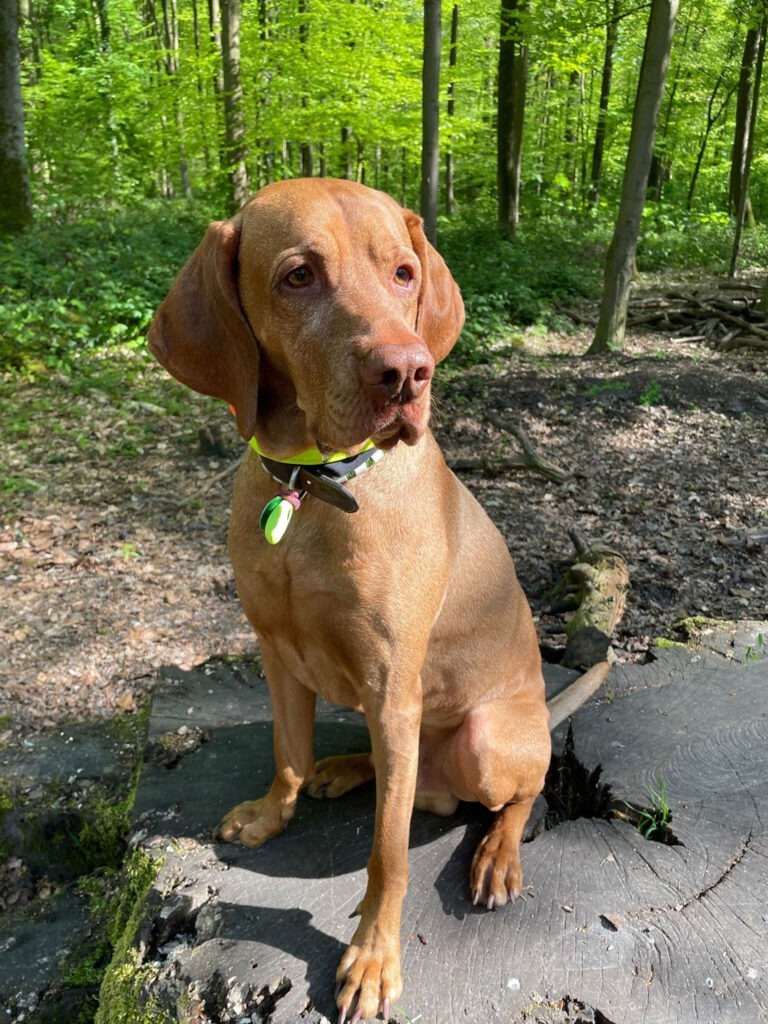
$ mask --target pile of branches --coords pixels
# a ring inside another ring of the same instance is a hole
[[[737,281],[726,281],[705,292],[693,291],[689,292],[671,291],[661,297],[644,298],[630,302],[627,327],[643,326],[667,333],[672,339],[689,342],[701,342],[723,352],[742,347],[746,347],[768,350],[768,311],[764,306],[764,289],[759,286]]]

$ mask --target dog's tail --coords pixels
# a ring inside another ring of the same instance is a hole
[[[610,670],[610,663],[606,661],[596,664],[561,692],[547,702],[547,706],[550,712],[550,731],[554,729],[587,701],[603,683]]]

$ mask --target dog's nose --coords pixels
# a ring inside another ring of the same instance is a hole
[[[432,379],[434,372],[434,359],[426,346],[420,342],[413,342],[402,345],[383,345],[377,346],[368,352],[362,362],[362,381],[371,398],[382,404],[395,400],[406,402],[414,400],[420,396]]]

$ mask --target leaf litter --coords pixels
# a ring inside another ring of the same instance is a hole
[[[161,665],[191,667],[217,655],[253,654],[257,643],[236,598],[226,547],[232,472],[243,446],[224,406],[179,387],[143,357],[136,356],[120,393],[93,385],[72,393],[71,380],[62,376],[0,380],[5,455],[3,513],[0,522],[0,740],[70,721],[129,714],[145,703]],[[491,365],[444,373],[436,384],[435,430],[448,458],[500,458],[519,449],[514,438],[498,428],[498,423],[520,423],[543,456],[571,473],[563,485],[528,472],[498,477],[461,474],[505,535],[536,617],[542,643],[557,655],[564,623],[548,612],[548,595],[574,556],[568,530],[615,547],[629,562],[631,582],[627,611],[614,640],[619,659],[642,659],[654,638],[672,634],[676,621],[696,614],[727,619],[768,618],[768,372],[765,355],[747,351],[720,355],[703,346],[635,332],[620,356],[584,360],[588,335],[539,335],[532,329],[518,352]],[[222,437],[224,455],[202,453],[197,430],[208,423]]]

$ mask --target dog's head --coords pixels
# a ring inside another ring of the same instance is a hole
[[[311,446],[354,453],[370,438],[383,447],[418,441],[429,419],[430,384],[435,364],[448,354],[462,328],[464,313],[460,292],[441,257],[426,239],[420,218],[382,193],[352,182],[330,179],[288,180],[265,187],[231,220],[213,223],[158,310],[148,334],[151,351],[173,376],[197,391],[223,399],[235,407],[238,429],[246,440],[256,435],[264,451],[279,459]]]

